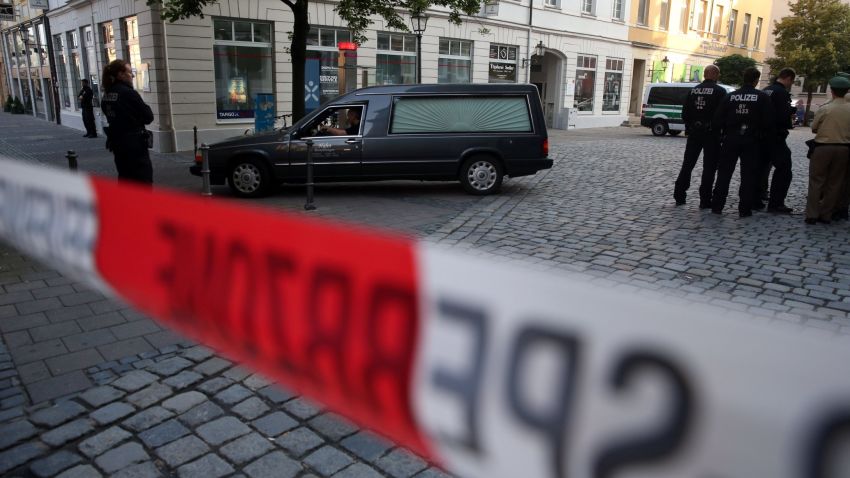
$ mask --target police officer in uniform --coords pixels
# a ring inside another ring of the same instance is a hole
[[[94,95],[87,79],[82,79],[81,82],[82,86],[78,96],[82,113],[82,118],[86,131],[85,138],[97,138],[97,128],[96,130],[93,108],[93,99]]]
[[[850,160],[850,106],[845,97],[850,89],[850,80],[841,76],[836,76],[829,81],[833,101],[817,110],[811,129],[816,135],[814,139],[815,146],[810,154],[809,183],[805,223],[810,224],[818,222],[829,223],[842,200],[841,196]]]
[[[720,145],[719,136],[712,128],[712,120],[718,106],[726,94],[726,90],[717,84],[720,73],[719,68],[715,65],[708,65],[704,71],[704,81],[690,90],[683,109],[682,116],[688,136],[682,167],[675,184],[674,197],[677,205],[685,204],[687,191],[690,185],[691,175],[701,152],[703,153],[703,166],[701,182],[699,190],[700,198],[699,209],[706,209],[711,208],[712,189],[714,185]]]
[[[108,121],[107,138],[107,146],[113,153],[119,179],[136,181],[149,184],[153,183],[153,172],[148,150],[148,133],[144,126],[153,122],[153,114],[151,108],[145,103],[133,87],[133,73],[130,65],[127,61],[118,59],[111,62],[104,68],[103,79],[104,93],[101,103],[102,112]]]
[[[755,87],[760,77],[760,71],[751,67],[745,70],[743,76],[743,87],[726,95],[716,113],[712,127],[721,133],[722,139],[717,181],[712,198],[712,213],[722,214],[728,193],[730,182],[739,158],[741,162],[741,185],[739,191],[739,217],[748,217],[752,215],[752,201],[755,193],[757,166],[759,155],[759,144],[766,138],[771,138],[774,125],[773,110],[770,99],[766,94]]]
[[[787,214],[793,212],[784,203],[792,178],[792,165],[791,152],[787,145],[786,140],[789,134],[789,130],[793,128],[792,117],[794,111],[791,105],[789,90],[795,79],[796,73],[792,68],[784,68],[780,72],[773,84],[762,90],[770,97],[774,112],[774,136],[766,138],[759,164],[759,187],[753,200],[756,209],[761,209],[761,190],[766,188],[771,166],[775,168],[770,188],[770,193],[768,203],[768,212]]]

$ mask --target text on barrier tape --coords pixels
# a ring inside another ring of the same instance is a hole
[[[715,317],[697,305],[687,307],[594,287],[568,277],[472,258],[396,236],[168,192],[0,161],[0,235],[22,250],[127,302],[187,335],[209,345],[465,477],[844,477],[850,468],[850,348],[841,340],[821,341],[772,328]]]

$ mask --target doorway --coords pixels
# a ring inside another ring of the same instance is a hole
[[[566,129],[566,120],[562,106],[564,74],[564,67],[566,59],[559,51],[548,48],[542,58],[538,56],[533,56],[530,71],[530,78],[529,82],[537,86],[543,108],[545,121],[548,128]]]
[[[646,61],[644,60],[635,59],[633,65],[630,103],[629,110],[629,114],[632,116],[639,116],[641,113],[645,74],[646,65]]]

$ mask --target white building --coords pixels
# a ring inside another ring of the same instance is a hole
[[[61,123],[83,129],[79,108],[75,101],[81,78],[88,78],[97,86],[103,66],[114,58],[128,59],[136,70],[136,87],[154,110],[155,149],[163,151],[192,149],[193,127],[197,127],[200,143],[239,134],[253,125],[254,96],[259,93],[274,94],[278,114],[291,111],[291,60],[287,51],[294,20],[289,8],[279,0],[225,0],[207,8],[204,16],[168,24],[142,0],[50,0],[48,37],[36,43],[49,43],[56,72],[52,77],[40,79],[42,91],[56,86]],[[632,47],[628,40],[629,0],[503,0],[486,4],[478,16],[466,17],[461,25],[450,24],[446,10],[432,9],[422,40],[422,52],[417,52],[415,35],[388,29],[381,18],[376,18],[356,54],[357,75],[345,82],[350,86],[415,82],[415,59],[421,53],[423,82],[526,82],[538,84],[550,128],[616,126],[626,121],[631,84]],[[335,3],[312,1],[309,14],[311,29],[308,41],[308,59],[319,59],[322,94],[324,100],[339,93],[337,69],[338,43],[351,39],[344,23],[333,11]],[[21,56],[21,24],[2,30],[4,57],[13,60],[4,74],[20,83],[29,81],[16,69],[15,59],[30,56],[37,62],[32,50]]]

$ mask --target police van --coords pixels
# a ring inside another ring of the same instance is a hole
[[[641,125],[650,128],[654,136],[661,136],[668,134],[675,136],[686,130],[682,118],[682,111],[689,92],[699,83],[693,82],[686,83],[653,83],[647,86],[644,93],[641,115]],[[728,92],[735,90],[731,86],[720,84]]]

